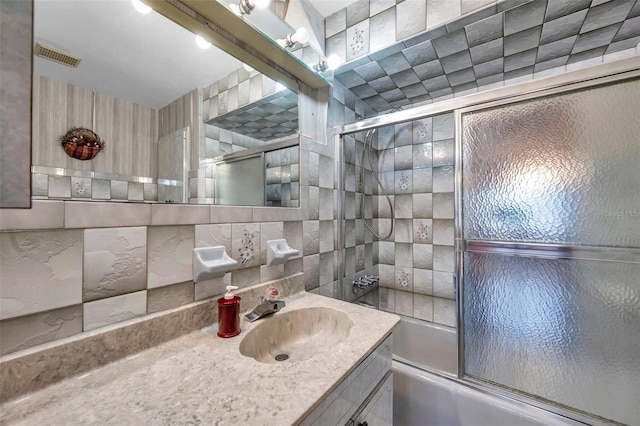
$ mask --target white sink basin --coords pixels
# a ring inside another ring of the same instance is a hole
[[[240,351],[242,355],[253,358],[260,362],[267,363],[304,361],[319,353],[331,351],[333,347],[347,338],[353,323],[345,313],[330,308],[318,307],[278,313],[270,317],[265,318],[253,329],[247,333],[240,343]]]

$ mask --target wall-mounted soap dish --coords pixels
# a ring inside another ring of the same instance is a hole
[[[210,247],[195,248],[193,255],[193,281],[196,282],[204,281],[216,278],[220,278],[224,276],[226,272],[237,266],[238,262],[227,255],[226,251],[224,246],[214,246]]]
[[[291,257],[299,255],[299,251],[290,247],[285,239],[279,239],[277,240],[269,240],[267,243],[267,265],[272,266],[276,265],[283,264]]]

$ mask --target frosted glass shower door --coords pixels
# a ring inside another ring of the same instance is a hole
[[[626,424],[640,425],[640,81],[635,79],[462,112],[460,124],[462,225],[462,281],[463,364],[465,375],[567,409]]]

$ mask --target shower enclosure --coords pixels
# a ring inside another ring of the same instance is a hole
[[[378,307],[420,321],[458,328],[456,383],[538,408],[588,424],[606,423],[639,424],[640,354],[640,169],[637,165],[640,155],[640,73],[636,63],[628,62],[615,67],[599,67],[406,110],[344,126],[336,140],[342,150],[341,226],[340,274],[343,278],[341,298],[363,300]],[[361,202],[364,216],[382,236],[390,229],[391,214],[367,164],[360,160],[367,130],[377,129],[374,145],[378,159],[374,164],[395,209],[395,228],[388,240],[374,239],[359,223]],[[363,273],[380,274],[378,292],[351,288],[352,279]],[[419,360],[407,360],[403,353],[401,361],[427,369]],[[361,166],[366,169],[364,182],[358,179]],[[406,344],[429,349],[407,338]]]

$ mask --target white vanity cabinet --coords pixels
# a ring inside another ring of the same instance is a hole
[[[392,335],[389,336],[335,388],[301,423],[302,425],[327,426],[346,425],[391,426],[393,417],[392,413],[393,395],[392,389],[393,383],[391,371],[392,351]]]
[[[378,385],[363,405],[346,425],[350,426],[388,426],[393,424],[393,372],[388,372],[384,379]]]

